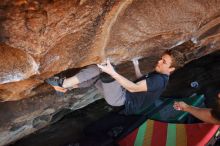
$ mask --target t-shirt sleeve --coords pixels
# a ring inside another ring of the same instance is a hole
[[[161,76],[157,75],[153,75],[153,76],[146,78],[147,90],[148,91],[154,91],[164,87],[164,80]]]

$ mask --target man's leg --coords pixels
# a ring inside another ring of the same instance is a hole
[[[74,76],[65,80],[64,79],[63,87],[66,88],[77,86],[77,87],[74,88],[82,87],[86,85],[89,86],[93,83],[96,82],[95,85],[99,92],[104,95],[104,97],[108,104],[112,105],[113,106],[120,106],[124,105],[125,101],[125,89],[116,81],[112,78],[107,76],[111,76],[110,75],[105,75],[105,74],[107,73],[102,73],[101,75],[102,77],[100,81],[100,79],[97,78],[100,76],[98,76],[101,72],[99,68],[95,65],[92,65],[82,70],[77,74]],[[106,83],[105,83],[106,80],[108,82]],[[105,76],[103,78],[103,74]],[[93,77],[93,81],[91,80]],[[103,81],[101,81],[104,80],[104,83]]]
[[[66,92],[68,88],[74,88],[85,87],[91,85],[94,80],[92,81],[88,81],[91,79],[99,75],[100,73],[100,72],[99,68],[95,65],[91,65],[83,69],[78,73],[72,77],[62,80],[63,81],[58,80],[54,80],[55,77],[51,78],[53,79],[48,79],[47,82],[48,83],[54,87],[56,91],[61,92]]]
[[[104,83],[100,80],[98,80],[95,84],[96,88],[98,89],[100,93],[102,93],[106,101],[109,105],[116,106],[120,106],[124,105],[125,101],[125,95],[126,93],[124,88],[122,88],[122,86],[116,81],[115,81],[108,83]]]
[[[93,78],[99,75],[100,73],[100,69],[95,65],[91,65],[83,69],[78,73],[72,77],[65,79],[62,86],[64,88],[71,88],[78,87],[78,85],[86,81],[88,81]]]

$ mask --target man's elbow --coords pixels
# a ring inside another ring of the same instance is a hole
[[[127,90],[132,93],[137,92],[138,92],[137,89],[137,87],[135,86],[133,86],[127,89]]]
[[[136,90],[132,89],[128,89],[129,92],[133,93],[138,92]]]
[[[146,89],[142,89],[137,87],[135,88],[131,88],[127,90],[132,93],[139,92],[146,92],[148,90]]]
[[[140,78],[144,75],[140,74],[137,74],[136,77],[138,78]]]

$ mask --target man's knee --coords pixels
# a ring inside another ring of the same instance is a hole
[[[105,97],[105,99],[108,104],[112,106],[119,107],[124,105],[125,99],[121,98],[120,99],[118,98],[109,97]]]

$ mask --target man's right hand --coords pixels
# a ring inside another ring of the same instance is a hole
[[[132,61],[134,66],[136,77],[139,78],[143,76],[141,73],[139,66],[139,61],[138,60],[142,57],[135,57],[137,58],[133,58]]]
[[[136,57],[132,59],[132,60],[134,66],[139,65],[139,61],[138,60],[142,57]]]
[[[187,110],[190,106],[184,102],[182,101],[178,102],[174,102],[174,106],[173,104],[174,109],[184,111],[188,112],[187,111]]]

